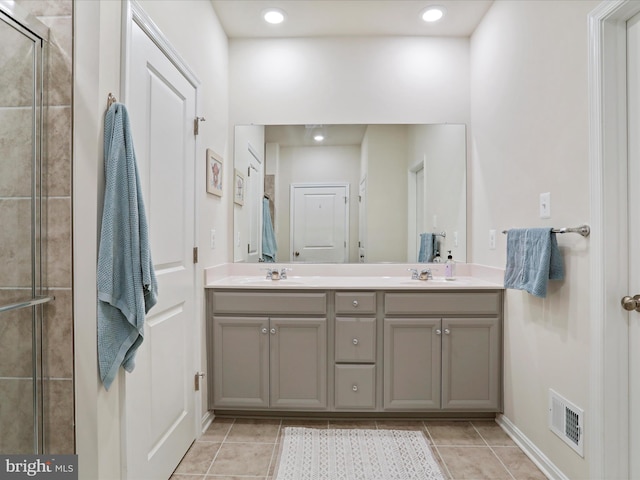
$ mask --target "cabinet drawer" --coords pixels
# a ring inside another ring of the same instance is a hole
[[[375,409],[375,365],[335,365],[335,405],[336,409]]]
[[[385,314],[440,314],[444,315],[461,314],[471,314],[475,315],[490,314],[500,314],[500,292],[455,293],[443,292],[433,292],[431,293],[386,293],[384,300],[384,308]]]
[[[351,315],[358,314],[371,314],[375,313],[376,307],[376,296],[375,292],[336,292],[335,297],[335,309],[337,314],[347,314]]]
[[[375,318],[352,318],[340,317],[336,319],[335,344],[335,358],[336,362],[351,362],[355,363],[364,362],[375,363],[376,327],[376,323]]]
[[[268,292],[249,292],[217,291],[212,291],[213,308],[215,313],[224,314],[326,314],[327,306],[327,300],[326,293],[290,293]]]

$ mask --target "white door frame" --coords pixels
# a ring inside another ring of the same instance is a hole
[[[409,167],[407,175],[408,177],[408,186],[407,190],[408,198],[408,217],[407,257],[406,261],[412,263],[416,261],[418,257],[418,238],[419,234],[416,223],[409,219],[417,219],[417,178],[417,173],[422,169],[426,174],[426,154],[424,159],[415,162],[415,163]]]
[[[626,21],[640,11],[640,3],[627,0],[603,1],[589,16],[589,53],[588,86],[589,96],[590,206],[591,210],[590,283],[590,409],[592,413],[588,419],[590,471],[590,478],[629,478],[629,390],[628,315],[620,306],[620,298],[628,293],[627,166]]]
[[[121,82],[121,97],[119,101],[126,104],[130,81],[129,65],[132,39],[132,27],[134,22],[141,28],[195,89],[196,107],[196,112],[200,112],[201,104],[199,89],[201,82],[151,18],[135,0],[126,0],[123,5],[122,22]],[[200,267],[196,264],[194,268],[194,311],[197,320],[201,318],[199,312],[203,312],[203,286],[201,280]],[[197,154],[199,150],[198,138],[196,135],[193,161],[195,166],[194,185],[194,244],[199,237],[197,220],[199,210],[198,197]],[[194,391],[194,438],[198,437],[203,428],[210,420],[208,414],[200,419],[200,414],[202,410],[202,400],[200,395]],[[191,368],[194,373],[200,369],[201,351],[201,343],[197,338],[201,329],[200,322],[196,320],[193,326],[193,355]],[[125,406],[126,396],[125,384],[123,380],[120,385],[120,404]],[[122,467],[126,469],[126,439],[122,437]],[[123,437],[127,429],[123,426],[121,430]],[[120,422],[125,422],[126,418],[121,414]]]

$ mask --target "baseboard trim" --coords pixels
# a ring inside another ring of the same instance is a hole
[[[496,415],[496,422],[518,446],[547,477],[552,480],[569,480],[569,478],[560,471],[538,447],[534,444],[503,414]]]
[[[200,435],[204,434],[207,430],[213,421],[215,417],[212,411],[208,410],[202,417],[201,420],[201,426]]]

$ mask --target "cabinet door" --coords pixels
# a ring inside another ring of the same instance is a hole
[[[442,409],[499,411],[500,407],[501,389],[501,340],[500,323],[498,318],[445,318],[442,322],[443,331],[442,340]]]
[[[214,404],[216,408],[226,407],[251,408],[265,408],[269,406],[269,336],[268,331],[269,322],[267,318],[225,317],[214,316],[213,322],[214,328],[213,336],[214,342],[213,352],[214,356],[213,370],[214,380]]]
[[[324,409],[327,405],[327,323],[325,318],[270,318],[270,344],[271,390],[270,394],[271,402],[271,408]]]
[[[441,335],[439,334],[441,321],[439,318],[429,319],[388,319],[384,319],[384,410],[395,410],[440,409],[440,401]]]

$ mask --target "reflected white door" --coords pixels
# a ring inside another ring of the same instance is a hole
[[[195,438],[195,394],[194,389],[195,359],[193,354],[195,313],[195,277],[193,259],[195,212],[194,182],[195,142],[193,127],[196,104],[196,89],[136,23],[133,21],[129,69],[130,83],[127,96],[135,149],[148,216],[152,257],[159,286],[158,302],[146,317],[144,341],[138,351],[135,370],[126,376],[124,414],[126,479],[168,479]]]
[[[347,261],[348,229],[348,207],[349,185],[320,185],[316,186],[302,185],[291,185],[291,243],[292,249],[291,262],[336,263],[343,263]]]
[[[367,242],[366,227],[367,199],[366,186],[366,177],[361,180],[359,187],[359,199],[358,222],[358,230],[359,234],[358,245],[358,263],[366,263],[366,246]]]
[[[262,250],[262,227],[263,223],[262,214],[262,203],[264,192],[264,181],[262,156],[250,146],[247,151],[248,167],[245,189],[245,199],[243,208],[247,209],[248,223],[248,237],[247,262],[256,263],[261,258]]]
[[[629,261],[629,285],[628,294],[632,296],[640,293],[640,190],[637,183],[640,176],[640,111],[640,13],[628,21],[627,25],[628,33],[628,54],[627,58],[628,86],[628,138],[629,146],[628,191]],[[640,450],[640,313],[633,311],[629,313],[629,343],[628,347],[629,359],[629,478],[634,479],[640,478],[640,458],[637,454]]]

